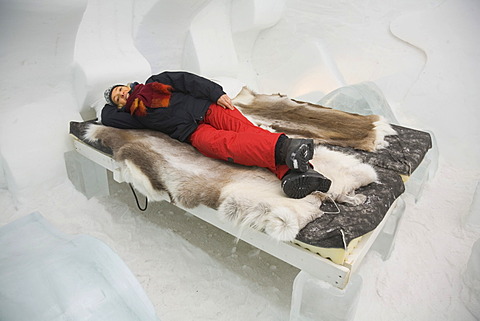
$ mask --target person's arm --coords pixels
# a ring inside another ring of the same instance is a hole
[[[101,115],[101,121],[103,125],[123,129],[142,129],[146,127],[138,121],[138,120],[128,113],[118,109],[117,107],[107,104],[106,104],[102,110]]]
[[[154,75],[147,79],[146,83],[155,82],[159,82],[164,84],[171,85],[174,89],[174,91],[179,91],[195,97],[209,100],[214,103],[217,103],[220,98],[225,94],[222,87],[218,84],[200,76],[187,72],[164,72],[157,75]]]

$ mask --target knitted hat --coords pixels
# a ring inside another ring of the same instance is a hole
[[[125,86],[121,84],[116,84],[118,85],[114,85],[106,89],[104,93],[105,100],[111,105],[116,106],[116,105],[112,100],[111,94],[112,94],[113,89],[120,86]]]

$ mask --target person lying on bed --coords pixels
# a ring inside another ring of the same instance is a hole
[[[145,84],[134,83],[127,85],[115,85],[105,90],[105,98],[108,103],[102,110],[101,120],[104,125],[124,129],[147,129],[158,130],[182,142],[188,142],[205,156],[248,166],[257,166],[267,168],[280,179],[283,192],[291,198],[302,198],[317,190],[327,192],[331,184],[330,180],[314,170],[309,162],[313,158],[314,148],[312,139],[292,139],[281,133],[274,133],[256,126],[244,117],[232,104],[230,97],[225,93],[220,85],[200,76],[186,72],[163,72],[147,79]]]

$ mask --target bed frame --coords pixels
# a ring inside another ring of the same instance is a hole
[[[345,321],[353,316],[361,287],[361,278],[355,273],[368,251],[373,248],[379,252],[384,259],[388,258],[393,248],[396,232],[403,213],[405,209],[405,204],[402,197],[398,197],[391,205],[383,219],[374,230],[361,237],[355,248],[348,254],[343,264],[336,264],[330,260],[297,245],[293,243],[277,242],[265,233],[249,228],[240,228],[232,223],[221,220],[214,209],[202,205],[192,209],[188,209],[175,205],[243,241],[301,270],[294,282],[291,309],[291,320],[301,320],[300,315],[307,310],[318,309],[318,305],[309,307],[302,298],[307,288],[311,296],[312,287],[317,295],[335,296],[335,302],[342,311],[348,306],[344,314]],[[93,170],[97,173],[104,173],[104,175],[91,175],[87,177],[83,175],[84,184],[94,186],[104,185],[108,186],[107,170],[112,172],[114,180],[120,183],[125,182],[117,162],[109,155],[85,143],[72,134],[75,149],[69,157],[67,167],[76,166],[75,172],[80,173]],[[76,158],[76,165],[72,165],[72,158]],[[329,286],[323,285],[317,281],[327,282]],[[93,179],[97,182],[85,182]],[[103,180],[99,185],[98,180]]]

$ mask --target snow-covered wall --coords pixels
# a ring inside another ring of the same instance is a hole
[[[127,186],[115,185],[120,190],[110,197],[87,199],[73,188],[67,179],[63,154],[72,148],[67,122],[95,116],[89,105],[101,106],[104,87],[113,83],[144,79],[148,73],[187,68],[222,81],[231,96],[244,83],[261,92],[280,92],[314,101],[342,86],[371,81],[383,92],[401,124],[431,131],[437,136],[442,161],[438,173],[417,204],[406,195],[407,205],[392,257],[386,263],[373,253],[367,256],[359,272],[364,281],[357,320],[432,320],[474,320],[479,319],[478,244],[470,251],[472,245],[478,238],[477,213],[478,198],[470,202],[480,177],[479,119],[480,45],[475,34],[480,27],[480,0],[365,0],[343,1],[319,0],[41,0],[1,0],[0,8],[0,222],[5,224],[38,209],[65,233],[95,235],[113,247],[127,263],[144,287],[161,317],[185,320],[202,313],[201,319],[230,319],[241,314],[246,319],[278,320],[288,318],[289,288],[297,271],[288,265],[235,240],[165,204],[153,204],[143,215],[139,216]],[[474,232],[470,233],[460,223],[469,212],[467,221]],[[464,276],[463,298],[459,297],[461,272]]]
[[[79,105],[84,113],[88,113],[90,107],[95,105],[103,107],[104,103],[103,94],[105,88],[118,83],[127,83],[139,79],[146,79],[151,73],[150,65],[135,47],[133,39],[134,9],[134,1],[124,1],[121,6],[115,0],[89,0],[78,30],[75,41],[75,49],[74,53],[75,69],[74,77],[75,85],[75,94]]]
[[[479,170],[480,148],[476,148],[475,143],[480,137],[480,128],[477,124],[480,113],[476,106],[480,96],[480,91],[475,89],[480,71],[480,47],[475,35],[480,26],[478,18],[480,5],[476,0],[444,1],[417,0],[397,1],[344,1],[333,5],[328,1],[289,0],[282,21],[273,27],[264,31],[257,40],[252,60],[262,91],[287,93],[291,96],[307,96],[311,98],[318,98],[336,88],[365,81],[372,81],[377,84],[385,95],[401,124],[434,132],[439,144],[441,157],[459,166]]]
[[[0,15],[1,44],[0,51],[0,68],[2,76],[0,80],[0,156],[4,180],[0,185],[5,186],[15,194],[27,196],[30,189],[49,188],[63,181],[66,174],[64,165],[63,154],[68,147],[68,121],[79,118],[78,109],[73,90],[73,57],[76,34],[88,0],[61,1],[57,0],[42,1],[41,5],[35,0],[23,0],[21,1],[2,1]]]
[[[182,68],[182,61],[184,50],[185,42],[191,22],[194,18],[210,1],[208,0],[185,0],[181,1],[159,0],[150,0],[150,5],[146,8],[143,15],[137,15],[134,32],[134,38],[135,44],[138,49],[149,62],[153,72],[158,72],[162,70],[177,70]],[[140,5],[144,6],[144,1],[137,1],[136,6],[137,10],[141,10]]]
[[[102,104],[102,93],[105,87],[116,82],[143,81],[149,74],[167,70],[184,69],[217,79],[231,79],[265,93],[278,92],[315,101],[336,88],[365,81],[373,81],[382,90],[401,124],[431,131],[437,136],[441,157],[455,166],[472,169],[475,177],[479,171],[480,157],[477,103],[480,99],[478,89],[480,46],[473,35],[478,28],[479,3],[474,0],[443,0],[371,1],[361,0],[332,4],[328,1],[298,0],[271,1],[251,0],[188,0],[178,1],[156,0],[128,0],[120,5],[112,0],[43,1],[41,6],[34,0],[2,1],[0,14],[1,36],[1,85],[0,152],[1,166],[0,185],[16,194],[34,187],[53,185],[66,178],[62,154],[71,148],[68,135],[68,121],[95,116],[89,106]]]

